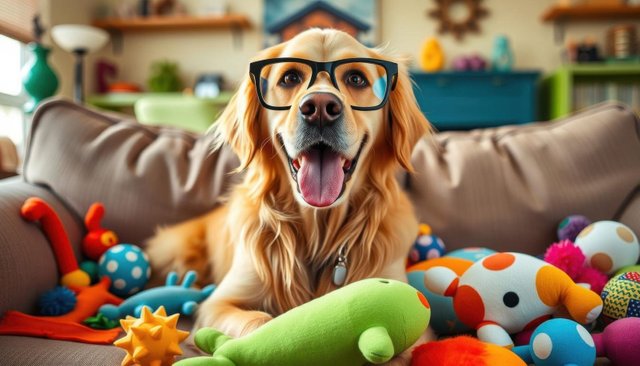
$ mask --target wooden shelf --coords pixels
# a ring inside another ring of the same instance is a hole
[[[610,6],[580,5],[582,6],[554,6],[550,8],[543,14],[542,19],[545,21],[572,20],[601,20],[613,18],[636,19],[640,19],[640,6],[628,6],[624,5]]]
[[[158,30],[174,30],[197,29],[217,29],[228,28],[237,29],[250,28],[251,24],[249,20],[246,16],[238,14],[229,14],[222,16],[212,16],[202,17],[184,16],[144,17],[120,19],[103,19],[94,21],[93,25],[100,28],[108,30],[129,31]]]

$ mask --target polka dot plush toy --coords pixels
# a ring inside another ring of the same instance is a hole
[[[604,288],[601,295],[604,304],[603,311],[603,318],[607,321],[629,317],[640,317],[640,272],[628,272],[611,279]]]
[[[123,297],[127,297],[136,293],[143,289],[147,282],[151,274],[151,270],[147,254],[142,251],[139,247],[131,244],[119,244],[111,248],[104,253],[100,259],[98,264],[99,268],[98,272],[100,277],[107,276],[111,279],[111,286],[109,291],[118,296]]]
[[[529,364],[533,363],[537,366],[557,366],[562,365],[585,366],[590,366],[594,365],[596,358],[596,349],[594,339],[583,326],[571,320],[560,318],[556,318],[547,321],[540,325],[532,334],[530,344],[516,347],[512,350]]]
[[[571,215],[562,220],[559,225],[557,231],[558,239],[562,241],[563,240],[569,240],[574,241],[579,233],[585,228],[592,223],[587,217],[580,215]]]
[[[445,247],[444,243],[441,238],[435,235],[419,235],[416,240],[410,252],[409,258],[411,263],[415,263],[430,259],[438,258],[443,256],[445,252]]]
[[[616,272],[620,268],[637,263],[640,256],[640,244],[637,237],[629,227],[618,222],[612,221],[600,221],[587,226],[576,238],[575,243],[583,252],[586,257],[586,263],[599,270],[610,275]]]
[[[584,324],[592,322],[599,316],[602,309],[602,301],[599,295],[577,284],[563,271],[535,257],[519,253],[506,252],[490,255],[474,263],[461,275],[443,266],[433,267],[424,272],[424,281],[426,288],[435,293],[453,298],[454,310],[460,320],[468,326],[476,330],[478,338],[483,341],[503,346],[512,347],[513,343],[510,335],[525,330],[530,330],[564,306],[573,319]]]

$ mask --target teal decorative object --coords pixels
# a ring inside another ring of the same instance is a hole
[[[500,35],[495,38],[492,56],[492,69],[496,71],[507,72],[513,70],[514,60],[513,51],[512,51],[509,40],[505,35]]]
[[[22,69],[22,80],[24,88],[31,98],[24,106],[24,111],[30,113],[34,111],[37,106],[42,100],[51,96],[55,93],[58,88],[58,77],[48,63],[48,55],[51,49],[43,46],[38,43],[30,43],[28,46],[33,56]]]

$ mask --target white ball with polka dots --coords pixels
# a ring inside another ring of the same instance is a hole
[[[637,263],[640,256],[640,244],[636,235],[630,228],[623,224],[613,221],[599,221],[588,226],[579,233],[575,241],[575,243],[583,252],[586,257],[586,263],[595,268],[607,274],[613,274],[620,268]]]
[[[99,260],[98,269],[99,277],[108,276],[111,280],[110,292],[121,297],[128,297],[140,291],[146,284],[151,274],[151,271],[147,255],[137,246],[130,244],[119,244],[107,250]]]

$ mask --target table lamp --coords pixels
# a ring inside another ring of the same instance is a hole
[[[72,53],[76,56],[74,88],[74,99],[78,102],[83,102],[84,98],[83,85],[83,63],[85,55],[89,53],[95,52],[101,48],[107,43],[109,36],[107,32],[101,29],[87,25],[73,24],[56,25],[51,29],[53,40],[64,50]]]

